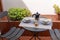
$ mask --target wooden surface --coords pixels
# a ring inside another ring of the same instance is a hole
[[[0,29],[1,29],[3,34],[7,32],[12,26],[19,27],[18,24],[19,26],[20,21],[12,21],[8,22],[7,17],[5,17],[1,19],[0,22]],[[53,21],[53,27],[51,28],[56,29],[60,29],[60,21],[58,20],[58,16],[56,15],[42,15],[47,18],[51,18]],[[47,31],[41,32],[40,31],[41,36],[46,35],[44,36],[49,36],[50,35],[48,29]],[[32,32],[28,31],[27,31],[26,30],[24,35],[27,35],[27,32],[30,34],[28,35],[32,35]],[[21,28],[21,27],[20,26],[20,28]]]
[[[2,0],[0,0],[0,12],[4,11],[1,9],[3,9],[2,6]]]
[[[60,22],[60,20],[58,20],[58,15],[42,15],[42,16],[53,20],[53,22]],[[6,16],[2,18],[1,20],[3,23],[3,21],[7,22],[8,20]],[[15,22],[16,22],[16,21],[15,20]]]

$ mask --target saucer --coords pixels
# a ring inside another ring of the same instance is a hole
[[[23,22],[26,23],[30,23],[32,21],[28,19],[24,19]]]

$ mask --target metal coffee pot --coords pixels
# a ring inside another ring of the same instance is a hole
[[[39,20],[39,17],[40,15],[37,11],[36,13],[31,16],[36,18],[35,19],[35,20]]]

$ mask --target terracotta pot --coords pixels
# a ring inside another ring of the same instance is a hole
[[[60,20],[60,14],[58,14],[58,20]]]

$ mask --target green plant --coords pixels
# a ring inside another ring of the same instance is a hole
[[[31,14],[29,10],[25,8],[10,8],[8,11],[8,15],[11,20],[21,20],[25,17],[31,16]]]
[[[58,5],[54,4],[53,6],[55,10],[56,13],[59,14],[60,14],[60,9]]]

